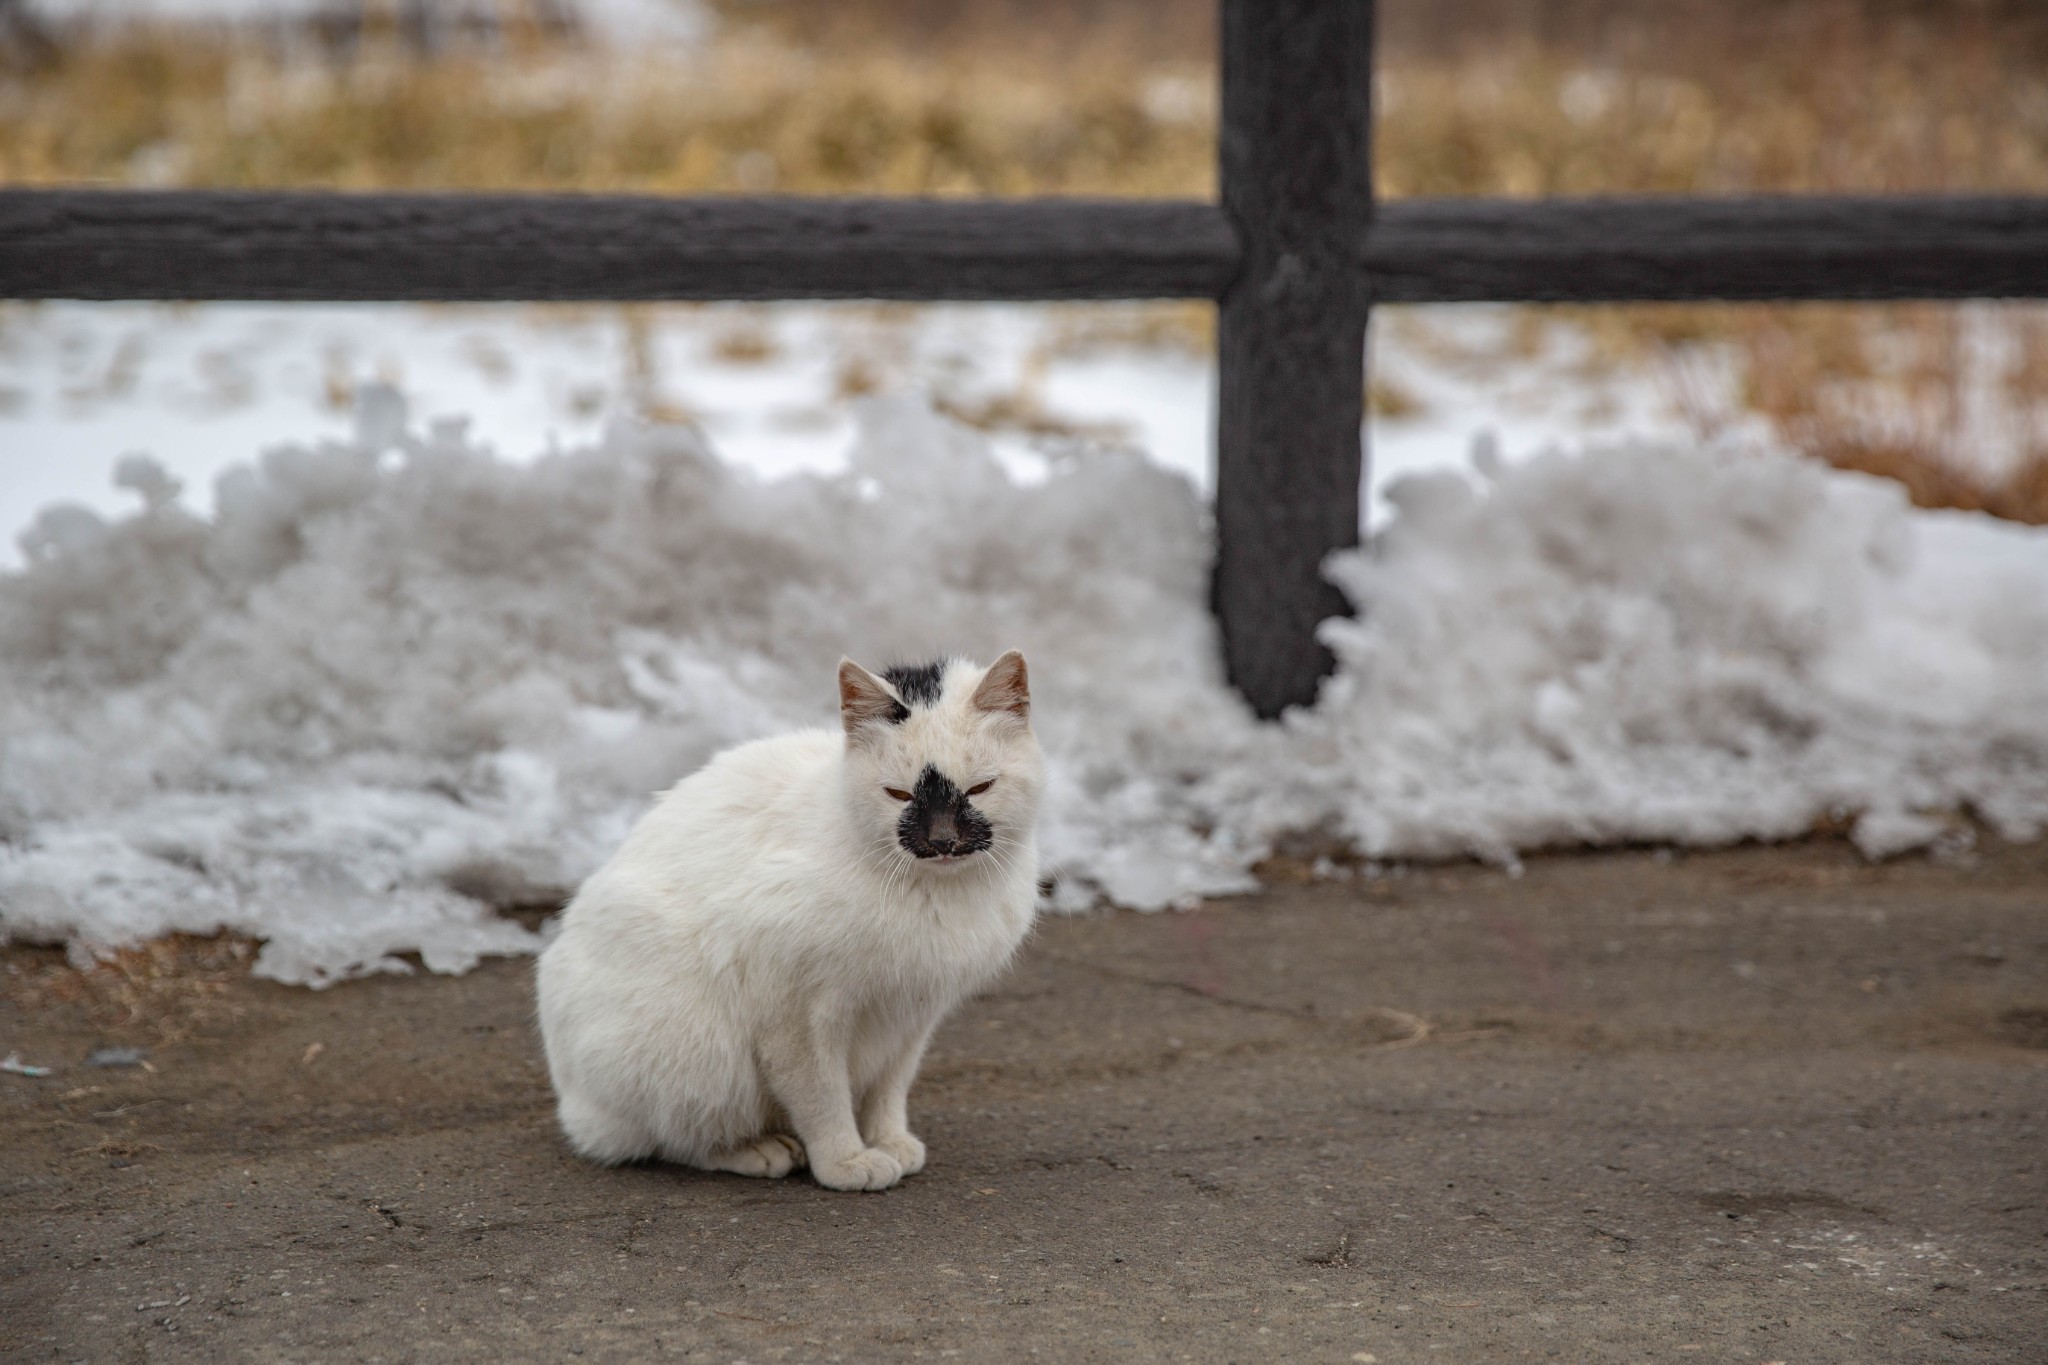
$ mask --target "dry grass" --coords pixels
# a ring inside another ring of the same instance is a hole
[[[2048,313],[2036,308],[1921,305],[1859,310],[1842,308],[1781,309],[1737,321],[1745,407],[1766,416],[1792,444],[1836,466],[1897,479],[1921,506],[1965,508],[2034,524],[2048,524]]]
[[[70,44],[53,60],[0,75],[0,182],[282,186],[1011,194],[1209,195],[1214,187],[1210,0],[724,0],[723,35],[699,55],[606,54],[515,23],[489,52],[472,47],[422,59],[387,31],[325,53],[242,37],[128,30]],[[1965,189],[2048,192],[2048,10],[1999,0],[1933,5],[1897,0],[1637,7],[1602,0],[1387,0],[1376,175],[1386,195]],[[2018,309],[1751,307],[1611,310],[1581,316],[1631,357],[1708,350],[1734,371],[1733,390],[1791,443],[1833,462],[1899,477],[1923,500],[2048,520],[2048,436],[2031,414],[2048,400],[2039,315]],[[1125,310],[1072,345],[1204,345],[1209,324],[1201,309]],[[1399,414],[1401,396],[1381,393],[1375,410]],[[1702,426],[1733,416],[1695,403]]]
[[[1655,356],[1680,411],[1704,437],[1761,416],[1780,440],[1831,465],[1896,479],[1921,506],[1965,508],[2034,524],[2048,524],[2048,310],[2036,304],[1704,305],[1545,310],[1592,334],[1613,364]]]
[[[53,62],[0,77],[0,180],[16,183],[135,182],[205,185],[833,192],[1209,194],[1213,179],[1214,78],[1187,4],[1169,3],[1150,27],[1132,5],[1054,4],[1048,14],[1002,0],[942,7],[950,21],[917,0],[867,0],[866,4],[736,3],[725,35],[700,54],[615,54],[535,33],[424,58],[374,30],[340,56],[244,35],[125,28],[71,42]],[[1863,5],[1806,2],[1703,23],[1698,15],[1561,43],[1532,31],[1495,32],[1485,48],[1392,50],[1383,68],[1376,174],[1385,195],[1963,188],[2048,189],[2048,100],[2037,74],[2048,49],[2048,18],[1994,20],[1980,5],[1933,17],[1872,16]]]
[[[1021,64],[992,49],[935,66],[886,47],[838,53],[787,46],[763,34],[735,34],[700,56],[612,57],[565,45],[417,60],[394,44],[371,42],[349,62],[311,61],[250,39],[136,31],[79,44],[49,70],[17,75],[0,86],[0,179],[16,183],[131,182],[196,185],[633,190],[655,192],[1100,193],[1206,193],[1211,157],[1211,105],[1203,72],[1158,71],[1133,84],[1129,67],[1109,54],[1056,66]]]
[[[136,947],[120,949],[85,970],[72,965],[62,951],[11,950],[0,967],[7,993],[27,1012],[73,1009],[109,1037],[164,1045],[180,1041],[237,1012],[228,998],[232,984],[248,975],[257,946],[248,939],[224,935],[209,937],[175,934]]]
[[[1377,175],[1386,196],[1483,193],[1527,196],[1613,193],[2000,190],[2037,192],[2048,188],[2048,106],[2038,74],[2048,41],[2048,13],[1996,19],[1981,6],[1956,5],[1927,15],[1874,13],[1869,5],[1808,1],[1749,12],[1702,7],[1653,26],[1638,23],[1592,45],[1566,46],[1524,35],[1451,55],[1393,63],[1382,83]]]

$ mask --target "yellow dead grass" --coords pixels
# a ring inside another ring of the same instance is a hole
[[[162,1045],[182,1041],[217,1021],[235,1014],[239,1007],[229,999],[232,986],[248,976],[257,946],[248,939],[225,934],[209,937],[172,934],[143,944],[115,950],[84,970],[70,963],[63,952],[15,947],[0,964],[0,982],[21,1008],[31,1013],[57,1008],[71,1009],[109,1038]]]

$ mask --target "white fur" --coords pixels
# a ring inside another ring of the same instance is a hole
[[[959,661],[948,666],[940,703],[896,724],[849,717],[846,735],[810,730],[727,750],[660,798],[610,861],[582,886],[537,967],[540,1021],[564,1132],[579,1154],[607,1163],[657,1156],[695,1167],[775,1177],[807,1161],[819,1183],[838,1189],[882,1189],[923,1167],[924,1146],[907,1128],[906,1097],[933,1029],[956,1004],[1002,970],[1027,933],[1036,907],[1037,858],[1034,829],[1044,770],[1026,708],[984,710],[974,696],[985,670]],[[883,788],[911,789],[927,762],[964,789],[993,777],[996,786],[972,802],[994,827],[991,848],[949,863],[913,857],[895,838],[901,807]]]

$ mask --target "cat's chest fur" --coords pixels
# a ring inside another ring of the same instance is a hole
[[[844,779],[840,737],[817,730],[760,741],[730,750],[666,794],[578,902],[609,907],[622,952],[660,973],[664,959],[765,988],[771,981],[799,990],[830,991],[860,1005],[951,1003],[1001,969],[1030,928],[1036,901],[1036,854],[1028,838],[983,863],[944,877],[911,877],[879,855],[874,834],[848,825],[839,788]]]

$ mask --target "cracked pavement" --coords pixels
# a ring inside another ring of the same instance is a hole
[[[1988,848],[1971,862],[1867,864],[1826,842],[1698,855],[1612,854],[1537,858],[1520,878],[1468,867],[1279,885],[1184,914],[1048,919],[1011,975],[944,1027],[911,1103],[932,1164],[897,1190],[869,1196],[653,1166],[600,1171],[573,1160],[554,1133],[524,962],[497,962],[462,978],[379,978],[318,993],[226,978],[179,1042],[26,989],[51,952],[1,948],[0,1049],[58,1068],[49,1078],[0,1075],[0,1352],[23,1360],[809,1360],[1580,1361],[2040,1361],[2048,1314],[2048,845]],[[151,1042],[150,1069],[84,1067],[97,1045]]]

